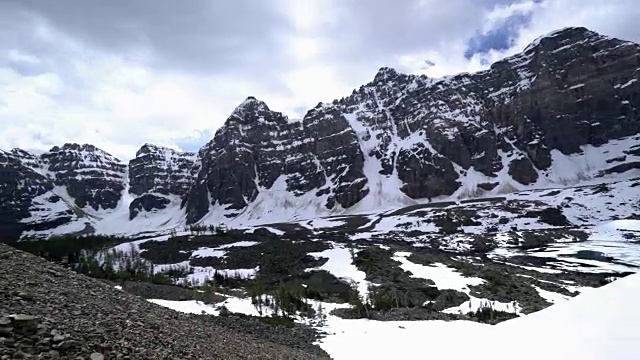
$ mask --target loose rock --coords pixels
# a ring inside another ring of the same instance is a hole
[[[296,335],[290,330],[271,327],[262,328],[250,319],[235,322],[232,315],[220,321],[218,317],[182,314],[149,302],[137,296],[115,289],[112,285],[77,274],[29,254],[14,250],[0,243],[0,253],[11,254],[0,262],[0,328],[4,335],[0,337],[0,359],[55,358],[92,360],[119,359],[322,359],[329,358],[319,347],[311,345],[314,337],[300,334]],[[34,295],[29,301],[15,294],[21,293]],[[267,332],[272,333],[268,339],[263,334]],[[306,336],[307,342],[301,341]]]

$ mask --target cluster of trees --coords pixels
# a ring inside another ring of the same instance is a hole
[[[170,278],[174,279],[183,278],[192,273],[191,267],[187,264],[174,264],[164,268],[159,272]]]
[[[466,314],[480,322],[484,323],[495,324],[507,320],[518,317],[516,310],[516,302],[513,303],[513,308],[514,312],[507,311],[504,311],[495,309],[493,302],[486,301],[482,303],[479,308],[475,311],[470,311]]]
[[[240,273],[234,273],[230,274],[226,272],[219,272],[215,270],[213,275],[209,282],[214,288],[220,287],[229,288],[238,288],[243,286],[249,280],[248,277],[244,276]]]
[[[368,293],[369,295],[368,300],[371,307],[376,310],[389,310],[395,308],[405,308],[418,307],[423,305],[423,301],[419,303],[409,295],[409,290],[404,291],[396,288],[383,288],[370,285],[368,288]]]
[[[77,262],[69,264],[71,268],[77,272],[96,278],[123,281],[131,280],[138,281],[144,281],[162,284],[172,284],[172,279],[167,273],[155,273],[153,264],[140,256],[139,251],[132,243],[129,248],[125,250],[113,249],[96,253],[89,251],[83,251]]]
[[[41,240],[30,240],[17,242],[13,246],[19,249],[44,258],[50,261],[61,263],[72,264],[79,262],[82,257],[89,253],[97,253],[103,249],[113,247],[123,243],[130,242],[130,238],[116,236],[94,235],[78,236],[68,235],[56,236]]]
[[[405,308],[422,306],[422,303],[414,303],[407,293],[396,289],[387,289],[375,286],[370,284],[367,289],[367,295],[365,296],[358,291],[357,283],[353,282],[350,284],[352,292],[350,292],[349,303],[357,316],[363,318],[371,318],[371,311],[381,311],[390,310],[396,308]]]
[[[349,297],[349,303],[352,307],[358,317],[363,318],[371,318],[371,311],[373,308],[371,303],[370,298],[365,296],[359,292],[358,286],[357,282],[350,282],[351,291]]]
[[[247,291],[252,303],[261,317],[269,314],[273,317],[281,317],[290,318],[299,314],[311,318],[315,316],[323,317],[323,310],[321,306],[316,309],[310,304],[308,299],[319,298],[318,292],[303,285],[299,279],[291,280],[287,282],[280,281],[277,285],[268,285],[259,278],[251,281],[247,287]]]
[[[248,293],[251,298],[252,303],[261,317],[267,310],[271,310],[272,316],[276,316],[289,317],[293,316],[299,312],[309,312],[309,305],[305,293],[305,288],[299,282],[281,283],[277,286],[268,287],[259,279],[255,279],[247,288]]]
[[[197,288],[203,291],[211,291],[224,292],[233,289],[241,288],[252,280],[240,273],[233,273],[214,270],[213,275],[204,277],[204,279],[196,280],[185,280],[180,282],[180,285],[191,288]],[[183,275],[179,277],[185,277]]]
[[[471,317],[475,317],[479,322],[487,323],[491,323],[494,319],[497,311],[495,310],[490,302],[486,302],[481,304],[479,308],[475,312],[471,311],[466,315]]]
[[[218,226],[212,224],[208,225],[204,224],[193,224],[185,226],[184,231],[189,232],[194,235],[203,235],[208,233],[212,235],[221,234],[227,233],[229,231],[228,227],[224,224],[216,225]],[[176,236],[175,228],[171,230],[172,236]]]
[[[309,295],[317,292],[307,290],[299,280],[293,280],[287,283],[281,282],[277,285],[267,285],[263,278],[251,279],[243,277],[239,274],[233,274],[221,273],[216,271],[212,277],[199,284],[193,283],[182,284],[193,289],[193,296],[194,300],[206,301],[212,294],[239,291],[232,289],[238,284],[243,285],[259,315],[259,320],[267,324],[291,327],[295,324],[293,318],[297,315],[305,316],[318,325],[323,326],[326,322],[327,317],[321,304],[315,308],[308,301]],[[219,315],[228,315],[229,311],[224,306]],[[241,296],[241,291],[233,296]],[[247,316],[249,315],[234,314],[238,316]]]
[[[52,237],[45,240],[22,241],[15,244],[15,247],[46,259],[50,261],[59,263],[79,273],[93,277],[118,281],[134,280],[139,281],[147,281],[160,284],[169,284],[173,283],[171,271],[167,273],[154,273],[154,267],[152,263],[142,257],[139,250],[132,244],[126,249],[116,249],[115,246],[131,241],[130,238],[115,236],[93,235],[79,236],[65,235]],[[176,273],[180,272],[176,268]]]

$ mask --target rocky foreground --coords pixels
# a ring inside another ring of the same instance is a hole
[[[313,346],[297,349],[271,341],[266,341],[247,334],[253,330],[232,329],[210,316],[181,314],[148,302],[141,298],[116,289],[102,282],[80,275],[37,257],[0,244],[0,359],[88,359],[92,360],[109,359],[326,359],[321,350]]]

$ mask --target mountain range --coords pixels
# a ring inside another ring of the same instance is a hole
[[[65,144],[38,155],[19,149],[0,151],[0,233],[4,240],[68,233],[141,233],[197,223],[221,223],[251,224],[281,222],[340,214],[373,212],[434,201],[493,196],[520,190],[597,183],[638,176],[640,168],[640,44],[608,37],[586,28],[564,28],[537,39],[518,54],[496,62],[488,70],[439,78],[402,74],[390,68],[381,68],[372,81],[354,90],[351,95],[311,108],[301,120],[292,120],[251,96],[237,107],[211,140],[196,153],[179,152],[150,144],[143,145],[128,164],[90,144]]]

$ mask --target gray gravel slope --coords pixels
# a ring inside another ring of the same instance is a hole
[[[179,313],[148,302],[141,298],[116,289],[100,281],[80,275],[37,257],[0,244],[0,359],[117,359],[328,359],[309,352],[258,339],[215,324],[215,319]],[[12,317],[15,313],[34,317]]]

